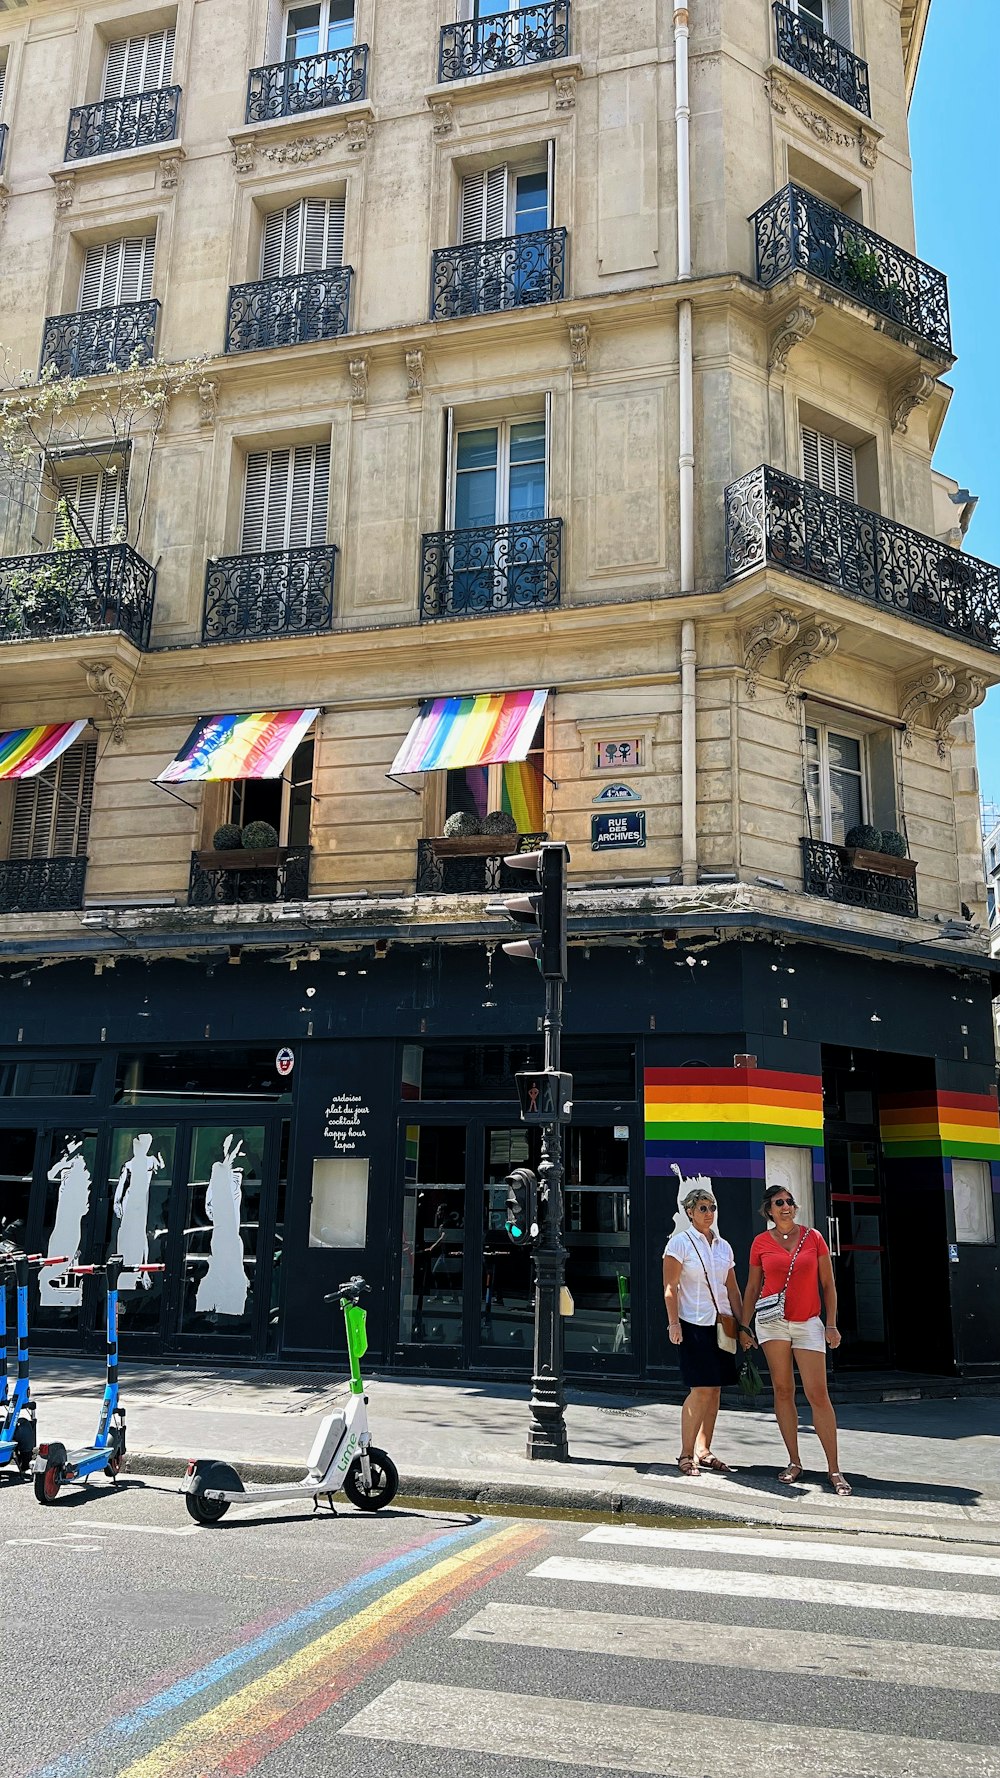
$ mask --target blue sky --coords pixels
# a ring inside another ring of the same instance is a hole
[[[1000,358],[997,329],[1000,268],[1000,0],[933,0],[910,118],[918,253],[949,276],[954,347],[960,359],[947,379],[956,390],[935,455],[935,466],[978,495],[980,502],[967,538],[966,549],[990,562],[1000,563],[1000,480],[996,471],[1000,409]],[[991,691],[976,717],[982,795],[1000,804],[1000,687]]]

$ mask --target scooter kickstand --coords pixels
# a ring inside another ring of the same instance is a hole
[[[325,1498],[328,1504],[331,1513],[337,1517],[337,1510],[333,1502],[333,1498],[331,1493],[328,1492],[324,1495],[317,1494],[314,1498],[313,1514],[315,1515],[320,1509],[320,1502],[321,1498]]]

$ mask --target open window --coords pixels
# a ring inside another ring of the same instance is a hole
[[[248,778],[237,780],[227,787],[230,793],[228,811],[223,811],[222,819],[243,828],[254,822],[265,821],[278,832],[278,846],[298,849],[309,845],[314,757],[314,739],[310,734],[294,751],[280,778]]]
[[[843,716],[819,706],[807,706],[804,736],[806,801],[811,837],[842,846],[849,831],[866,824],[883,832],[897,830],[894,733],[883,725]]]
[[[292,5],[286,8],[284,18],[284,59],[288,61],[349,48],[354,44],[354,0],[319,0],[318,4]]]
[[[488,814],[501,810],[513,819],[518,834],[539,834],[543,829],[544,751],[544,717],[540,721],[526,759],[500,764],[466,766],[445,771],[437,775],[441,781],[430,799],[432,831],[442,832],[445,820],[459,811],[475,815],[481,824]]]
[[[851,7],[850,0],[787,0],[790,7],[805,25],[811,25],[848,48],[852,48]]]
[[[480,242],[545,230],[551,226],[551,201],[550,154],[540,154],[535,161],[515,166],[503,163],[467,174],[461,180],[460,203],[460,244]]]

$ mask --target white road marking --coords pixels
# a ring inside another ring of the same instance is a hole
[[[147,1526],[117,1522],[111,1527],[106,1520],[98,1521],[77,1520],[74,1523],[84,1528],[102,1531],[106,1536],[117,1535],[121,1532],[158,1537],[190,1537],[199,1535],[199,1527],[193,1524],[189,1527],[178,1528]]]
[[[65,1533],[49,1538],[22,1538],[5,1540],[5,1547],[11,1548],[26,1547],[55,1547],[77,1551],[93,1551],[102,1549],[104,1545],[100,1542],[89,1542],[81,1540],[76,1534]]]
[[[990,1694],[1000,1693],[1000,1658],[991,1650],[757,1629],[748,1635],[747,1627],[651,1617],[498,1603],[489,1605],[452,1634],[455,1638],[488,1643],[645,1659],[759,1670],[762,1665],[788,1675],[849,1679]]]
[[[820,1577],[759,1575],[741,1572],[634,1564],[612,1561],[552,1557],[530,1572],[532,1577],[579,1583],[655,1589],[729,1598],[760,1598],[781,1604],[798,1603],[1000,1621],[1000,1593],[991,1595],[847,1582]]]
[[[927,1549],[893,1549],[881,1546],[804,1542],[761,1536],[609,1525],[595,1527],[579,1540],[583,1542],[741,1556],[790,1562],[822,1563],[869,1568],[894,1569],[1000,1579],[1000,1558],[974,1556]]]
[[[748,1771],[765,1770],[770,1778],[932,1778],[999,1778],[1000,1756],[989,1745],[851,1732],[833,1728],[734,1720],[655,1709],[400,1681],[388,1688],[342,1728],[341,1733],[384,1741],[488,1755],[514,1756],[517,1763],[536,1760],[636,1774],[712,1773],[712,1778],[745,1778]]]

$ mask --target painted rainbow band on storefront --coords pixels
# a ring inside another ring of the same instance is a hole
[[[881,1101],[879,1112],[882,1145],[886,1159],[959,1158],[1000,1162],[1000,1115],[996,1093],[975,1094],[940,1090],[887,1097]]]
[[[649,1068],[644,1077],[646,1173],[650,1177],[669,1176],[675,1164],[686,1175],[703,1173],[715,1178],[765,1179],[765,1145],[802,1147],[812,1151],[814,1178],[823,1178],[822,1082],[820,1077],[754,1068],[707,1069],[699,1068]]]

